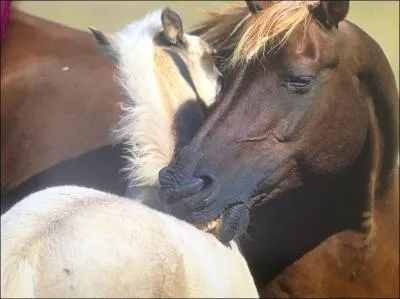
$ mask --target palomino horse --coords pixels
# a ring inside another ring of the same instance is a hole
[[[98,159],[87,159],[73,166],[77,168],[57,183],[66,183],[70,177],[69,183],[83,182],[90,186],[100,186],[114,177],[113,181],[118,182],[118,165],[123,164],[119,160],[119,148],[103,147],[112,144],[111,131],[112,126],[117,123],[120,110],[118,103],[123,100],[123,91],[113,78],[114,72],[112,64],[99,50],[94,38],[87,32],[79,31],[13,10],[7,25],[5,37],[1,44],[1,175],[2,209],[16,202],[4,202],[10,200],[4,195],[34,175],[64,160],[77,157],[92,150],[99,150],[94,153]],[[119,184],[110,184],[108,190],[117,192],[121,188]],[[108,159],[101,159],[104,151],[108,152]],[[97,162],[103,160],[102,167]]]
[[[218,101],[190,143],[181,149],[172,163],[160,172],[160,196],[168,203],[173,214],[194,224],[204,223],[214,219],[222,219],[220,239],[225,242],[239,236],[243,225],[249,224],[246,234],[240,240],[245,255],[260,291],[268,284],[261,294],[266,296],[365,297],[399,296],[399,205],[396,190],[398,171],[398,96],[393,73],[383,52],[377,43],[361,29],[345,19],[349,6],[348,1],[248,1],[247,5],[215,14],[195,31],[217,49],[218,65],[225,79]],[[235,211],[224,217],[218,216],[228,207],[236,207]]]
[[[72,186],[46,188],[27,197],[13,207],[1,217],[1,297],[154,297],[258,297],[254,282],[246,263],[235,242],[231,242],[229,247],[224,246],[215,237],[171,216],[153,210],[135,201],[92,189]],[[196,96],[196,101],[202,99],[207,105],[215,99],[218,72],[210,61],[210,48],[200,38],[183,33],[180,17],[169,9],[154,12],[142,20],[133,23],[111,38],[111,44],[100,31],[93,31],[110,53],[117,58],[121,81],[135,105],[135,110],[129,107],[121,125],[122,132],[129,131],[133,123],[135,130],[147,130],[153,138],[140,134],[133,136],[128,132],[128,139],[134,138],[135,142],[129,143],[137,159],[132,160],[133,169],[143,185],[156,188],[158,173],[145,170],[166,166],[172,157],[176,136],[173,132],[176,112],[181,110],[189,95]],[[191,77],[197,78],[195,88],[186,80]],[[152,112],[158,116],[156,123],[147,115]],[[148,128],[143,126],[149,122],[154,124]],[[165,134],[156,138],[159,131]],[[175,88],[168,87],[172,81]],[[186,67],[187,73],[181,73]],[[145,149],[154,152],[148,154]],[[148,202],[144,195],[143,201]],[[178,117],[188,117],[183,114]]]

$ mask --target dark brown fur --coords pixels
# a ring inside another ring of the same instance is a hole
[[[213,220],[225,209],[244,201],[250,208],[250,223],[246,235],[241,238],[242,247],[262,295],[273,297],[399,297],[399,261],[398,164],[398,96],[393,73],[384,54],[375,41],[355,25],[347,21],[339,22],[347,14],[346,2],[341,9],[332,10],[331,3],[322,1],[321,11],[338,13],[311,20],[305,31],[298,27],[281,48],[258,56],[234,70],[227,68],[226,59],[232,56],[246,22],[233,34],[229,36],[239,23],[239,10],[233,13],[236,21],[225,35],[215,36],[215,24],[229,24],[229,14],[215,17],[195,31],[217,48],[220,67],[225,76],[223,91],[210,116],[190,143],[183,148],[169,167],[160,172],[161,194],[170,204],[172,213],[195,224]],[[291,79],[299,80],[305,76],[315,77],[305,88],[297,88]],[[200,192],[198,184],[193,188],[193,178],[204,180]],[[240,223],[240,215],[235,215],[236,223]]]

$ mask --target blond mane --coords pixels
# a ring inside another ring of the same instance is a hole
[[[234,4],[224,8],[224,12],[208,12],[208,19],[199,25],[194,29],[203,39],[216,48],[223,57],[216,57],[222,69],[229,67],[235,68],[243,63],[255,59],[260,52],[269,52],[282,46],[288,39],[295,29],[302,24],[306,30],[312,17],[309,8],[312,4],[319,1],[279,1],[253,16],[245,4]]]
[[[127,173],[130,185],[151,185],[156,183],[158,171],[168,163],[173,153],[174,145],[174,139],[169,129],[171,125],[168,114],[163,105],[162,95],[155,74],[156,67],[154,62],[155,50],[153,39],[162,29],[161,18],[161,9],[147,14],[144,18],[135,21],[113,34],[113,45],[119,57],[117,68],[117,75],[118,81],[124,89],[127,96],[126,102],[122,103],[122,113],[120,121],[115,129],[115,136],[116,140],[125,142],[127,165],[123,170]]]

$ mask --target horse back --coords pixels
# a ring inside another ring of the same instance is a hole
[[[151,209],[137,202],[92,189],[70,186],[50,188],[34,193],[18,203],[2,216],[2,290],[9,291],[11,284],[4,283],[15,277],[19,283],[28,283],[38,297],[68,296],[101,297],[160,297],[257,296],[257,292],[246,263],[234,244],[232,249],[226,248],[213,235],[204,233],[187,223],[170,216]],[[17,294],[26,297],[29,293]],[[22,267],[26,262],[29,267]],[[9,271],[3,273],[3,268]]]
[[[113,79],[114,73],[112,62],[103,56],[94,39],[88,33],[63,26],[17,11],[12,10],[5,38],[2,42],[1,52],[1,160],[2,188],[12,189],[35,174],[66,159],[78,156],[88,151],[112,143],[110,129],[118,120],[119,108],[118,103],[122,101],[122,91]]]

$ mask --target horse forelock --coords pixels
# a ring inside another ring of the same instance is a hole
[[[221,13],[210,12],[209,19],[196,28],[200,33],[201,37],[221,51],[230,51],[232,54],[222,62],[223,66],[235,68],[244,63],[255,59],[260,51],[270,51],[278,48],[285,44],[292,33],[299,25],[303,25],[305,31],[312,17],[309,8],[312,3],[317,1],[279,1],[268,8],[254,15],[251,14],[245,4],[237,5],[233,5],[227,8]]]
[[[288,39],[292,32],[301,24],[307,26],[311,17],[308,6],[310,1],[281,1],[276,3],[269,8],[262,11],[250,18],[241,38],[233,54],[231,62],[233,66],[245,60],[248,61],[256,57],[256,56],[262,48],[264,51],[268,44],[268,52],[284,44]]]
[[[173,153],[174,144],[173,136],[166,133],[166,128],[171,126],[167,112],[163,105],[163,99],[158,85],[154,60],[155,53],[154,38],[162,29],[161,16],[162,10],[157,10],[147,15],[141,20],[131,23],[113,36],[113,45],[118,53],[119,57],[117,68],[117,76],[120,83],[127,93],[127,101],[122,104],[122,116],[114,132],[117,140],[122,141],[126,144],[126,158],[128,162],[124,170],[127,174],[131,184],[136,185],[155,184],[158,178],[158,171],[169,163]]]

